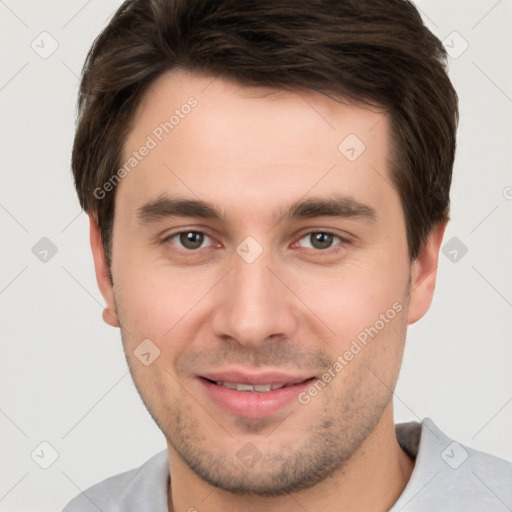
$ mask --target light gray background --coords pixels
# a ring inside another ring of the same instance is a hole
[[[88,240],[88,220],[79,207],[72,184],[69,162],[73,133],[78,77],[87,49],[120,2],[112,0],[28,1],[0,1],[0,43],[1,175],[0,206],[1,238],[0,295],[2,346],[1,355],[0,436],[2,443],[0,486],[0,511],[59,511],[72,496],[101,479],[138,465],[165,446],[163,437],[146,412],[128,374],[118,330],[106,326],[101,319],[103,301],[96,285]],[[421,0],[418,4],[430,29],[451,48],[450,73],[460,97],[461,120],[452,196],[452,218],[444,243],[456,236],[469,250],[465,256],[441,255],[436,299],[427,317],[409,330],[407,350],[396,395],[396,420],[401,421],[431,416],[445,432],[460,442],[512,460],[512,314],[511,228],[512,214],[512,175],[510,168],[512,145],[512,0],[481,0],[463,1]],[[43,237],[48,237],[59,251],[45,263],[36,258],[31,249]],[[37,465],[51,463],[52,449],[40,442],[48,441],[59,456],[47,470]],[[54,38],[59,48],[45,59],[39,55],[50,50]]]

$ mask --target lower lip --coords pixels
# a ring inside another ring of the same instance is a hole
[[[277,413],[286,406],[297,400],[298,394],[309,386],[314,379],[309,379],[303,382],[289,386],[266,392],[248,391],[239,391],[222,386],[200,377],[199,381],[211,399],[224,409],[234,415],[254,419],[267,417]]]

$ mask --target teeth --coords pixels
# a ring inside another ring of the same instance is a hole
[[[254,391],[261,392],[266,392],[270,391],[272,387],[271,386],[270,384],[265,384],[263,385],[254,385]]]
[[[217,382],[218,385],[221,385],[228,388],[237,390],[237,385],[232,383],[226,382]]]
[[[252,391],[261,392],[270,392],[268,391],[279,389],[286,386],[284,384],[280,385],[276,384],[275,385],[267,384],[253,385],[237,383],[225,382],[220,381],[215,383],[233,390],[241,391],[245,391],[254,392]]]
[[[254,391],[254,387],[252,385],[242,384],[235,384],[235,389],[238,391]]]

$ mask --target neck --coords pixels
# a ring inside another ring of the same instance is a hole
[[[169,490],[169,511],[195,511],[224,512],[228,510],[243,510],[249,512],[321,512],[332,512],[342,510],[346,512],[359,512],[363,511],[382,512],[388,511],[402,493],[410,477],[414,466],[413,462],[400,447],[396,438],[391,405],[384,413],[375,429],[348,462],[333,475],[311,488],[287,495],[274,497],[263,497],[251,495],[238,495],[213,487],[199,478],[181,459],[168,442],[168,446],[171,476],[171,482]]]

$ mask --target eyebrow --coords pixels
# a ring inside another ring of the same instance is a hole
[[[313,198],[305,200],[300,200],[279,211],[276,219],[277,223],[287,220],[307,219],[324,216],[346,218],[361,218],[369,220],[375,220],[376,212],[374,208],[346,196],[334,196],[329,198]],[[158,221],[171,217],[186,216],[223,221],[227,220],[224,212],[212,204],[201,200],[177,198],[165,196],[149,202],[138,208],[136,214],[140,222],[144,224]]]
[[[375,220],[376,216],[376,210],[370,206],[345,196],[334,196],[330,198],[314,198],[295,202],[287,209],[282,210],[278,218],[278,223],[283,220],[306,219],[324,216],[347,218],[361,218],[371,220]]]
[[[137,217],[143,223],[155,222],[168,217],[181,216],[186,216],[219,220],[225,220],[225,216],[220,210],[210,203],[199,200],[174,198],[168,197],[162,197],[149,202],[137,209]]]

